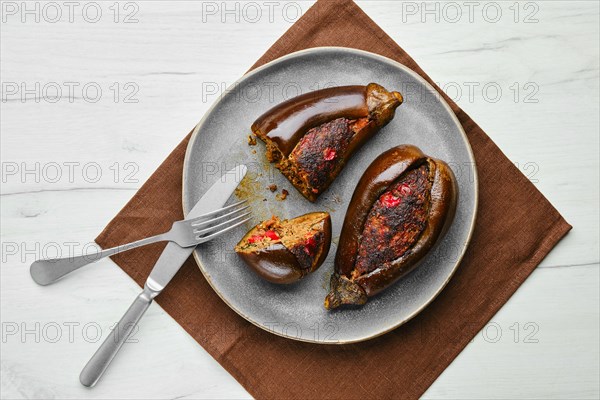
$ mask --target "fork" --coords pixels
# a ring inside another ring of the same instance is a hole
[[[202,215],[196,218],[174,222],[171,229],[167,232],[122,245],[100,251],[94,254],[60,258],[37,260],[31,264],[30,273],[34,281],[41,285],[48,285],[68,274],[84,266],[99,260],[105,257],[113,255],[138,247],[161,241],[169,241],[177,243],[182,248],[195,246],[208,241],[250,220],[250,212],[240,213],[250,207],[245,205],[246,199],[236,203]]]

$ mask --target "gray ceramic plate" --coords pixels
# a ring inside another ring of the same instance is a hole
[[[462,258],[473,228],[477,205],[477,178],[473,155],[465,134],[455,115],[430,85],[408,68],[392,60],[370,53],[344,48],[315,48],[285,56],[249,73],[227,90],[196,127],[186,152],[183,176],[183,207],[186,214],[191,207],[220,175],[237,164],[248,164],[250,172],[239,188],[237,196],[249,199],[255,216],[254,224],[275,214],[288,219],[308,212],[325,210],[331,213],[333,228],[333,243],[327,260],[319,269],[296,284],[285,286],[271,284],[261,279],[233,253],[234,246],[252,225],[241,227],[226,237],[197,247],[194,256],[207,280],[216,292],[233,310],[252,323],[275,334],[302,341],[339,344],[361,341],[378,336],[399,326],[424,309],[446,285]],[[448,162],[457,176],[459,188],[459,200],[455,219],[448,233],[417,269],[359,309],[347,309],[328,312],[323,306],[343,219],[354,188],[366,167],[382,152],[400,144],[415,144],[427,154]],[[248,146],[247,139],[252,122],[261,114],[279,102],[299,94],[325,87],[364,84],[375,81],[390,90],[401,90],[406,102],[398,108],[394,119],[356,154],[328,190],[313,204],[304,199],[279,172],[264,160],[264,145]],[[286,201],[280,201],[266,187],[272,183],[291,192]]]

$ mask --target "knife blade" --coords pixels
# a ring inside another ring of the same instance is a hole
[[[201,198],[195,205],[186,217],[186,219],[195,218],[211,210],[221,208],[225,204],[247,172],[247,166],[241,165],[224,174]],[[162,253],[151,272],[146,284],[153,290],[160,293],[187,259],[193,252],[194,248],[181,248],[175,243],[170,242]]]
[[[175,243],[170,242],[161,254],[145,283],[144,289],[136,299],[111,333],[102,344],[83,369],[80,375],[80,382],[85,386],[91,387],[95,385],[116,355],[156,296],[162,291],[193,252],[194,248],[181,248]],[[208,190],[195,205],[189,213],[186,218],[194,218],[210,211],[223,207],[247,173],[247,166],[240,165],[235,168],[226,172]]]

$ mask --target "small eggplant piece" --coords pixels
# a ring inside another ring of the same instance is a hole
[[[366,86],[347,86],[330,88],[308,93],[291,99],[276,106],[259,117],[252,125],[251,130],[267,145],[267,157],[300,192],[310,201],[315,201],[320,194],[325,191],[341,171],[351,155],[384,126],[392,120],[396,109],[404,100],[399,92],[389,92],[377,83],[371,83]]]
[[[262,222],[248,232],[235,247],[236,252],[259,276],[273,283],[288,284],[296,281],[319,268],[326,258],[331,244],[331,220],[329,214],[325,212],[314,212],[291,219],[282,221],[274,215],[270,220]]]
[[[335,270],[330,283],[330,291],[325,300],[325,307],[330,310],[343,305],[363,305],[371,297],[385,289],[414,269],[445,233],[453,219],[456,207],[458,189],[453,172],[445,162],[426,156],[416,146],[402,145],[391,149],[380,155],[367,169],[359,181],[349,205],[343,226],[335,259]]]

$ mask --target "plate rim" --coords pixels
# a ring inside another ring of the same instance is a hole
[[[477,166],[473,151],[470,142],[462,125],[448,103],[432,85],[420,75],[405,65],[397,61],[381,55],[363,50],[338,46],[321,46],[301,50],[284,55],[268,62],[243,75],[228,87],[224,93],[229,93],[233,88],[266,69],[290,59],[315,53],[344,52],[370,58],[393,65],[411,75],[425,86],[433,95],[438,97],[440,101],[458,128],[467,146],[467,151],[473,165],[473,182],[474,186],[473,207],[474,211],[470,222],[470,226],[465,243],[459,256],[448,276],[441,286],[421,306],[397,323],[379,332],[366,336],[354,339],[331,341],[319,341],[285,335],[274,330],[270,330],[243,313],[231,304],[215,286],[210,275],[205,269],[199,258],[197,247],[193,252],[193,257],[204,277],[212,289],[227,306],[247,321],[263,330],[275,335],[291,340],[324,345],[342,345],[362,342],[376,338],[392,331],[405,324],[419,314],[437,298],[451,280],[462,261],[471,242],[478,212],[479,194],[479,182]],[[186,180],[189,167],[191,151],[201,129],[207,118],[222,100],[220,96],[204,114],[192,131],[185,151],[182,175],[182,207],[185,217],[189,212],[189,207],[186,203]]]

